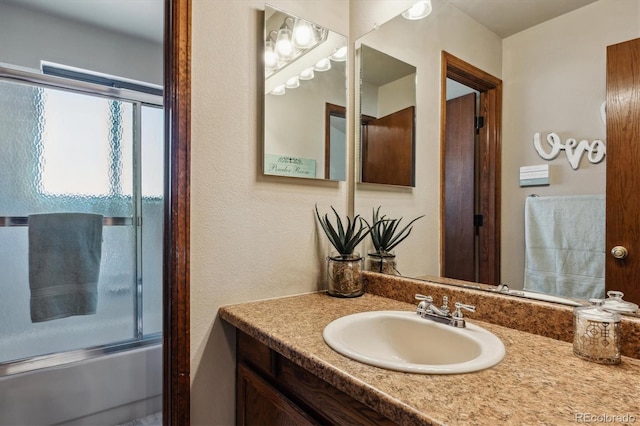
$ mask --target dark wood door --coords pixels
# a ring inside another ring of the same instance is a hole
[[[476,281],[475,232],[474,222],[475,202],[475,132],[476,98],[475,92],[446,102],[446,133],[444,155],[444,229],[443,233],[444,245],[444,260],[443,269],[445,277],[472,281]]]
[[[607,47],[607,87],[606,110],[607,151],[606,178],[606,256],[605,274],[606,290],[619,290],[625,294],[624,299],[640,304],[640,118],[640,38]],[[609,252],[616,246],[624,247],[629,251],[625,259],[617,259]]]
[[[414,125],[415,107],[412,106],[386,116],[368,121],[363,127],[362,144],[362,182],[377,183],[395,185],[414,186]]]

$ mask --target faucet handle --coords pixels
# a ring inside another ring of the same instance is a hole
[[[469,305],[457,302],[455,304],[455,310],[451,316],[452,319],[451,324],[455,327],[461,328],[465,328],[466,324],[463,313],[462,314],[462,309],[472,312],[476,312],[476,307],[472,305]]]
[[[417,307],[416,312],[416,313],[422,317],[424,317],[430,310],[432,305],[433,299],[431,296],[425,296],[421,294],[416,294],[414,299],[420,300],[420,302]]]
[[[451,315],[455,318],[463,318],[462,308],[463,309],[472,312],[476,312],[476,307],[472,305],[465,304],[458,302],[455,303],[455,308],[456,308],[453,314]]]
[[[431,303],[433,302],[433,300],[432,296],[427,296],[420,294],[416,294],[415,297],[416,301],[417,300],[425,301]]]

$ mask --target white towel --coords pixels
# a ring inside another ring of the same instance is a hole
[[[604,298],[605,244],[605,195],[579,196],[527,197],[525,204],[525,262],[524,289],[539,292],[567,297],[586,299],[593,298]]]

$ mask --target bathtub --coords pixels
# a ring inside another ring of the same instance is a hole
[[[0,378],[0,425],[102,425],[113,425],[148,415],[162,410],[162,345],[157,343],[152,345],[99,356],[54,367],[50,367],[11,375]]]

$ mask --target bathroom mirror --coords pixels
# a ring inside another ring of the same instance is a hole
[[[606,159],[596,164],[583,158],[577,169],[572,168],[564,154],[550,161],[539,156],[534,147],[534,134],[540,132],[544,136],[555,131],[563,141],[571,138],[606,141],[605,124],[600,111],[606,96],[606,46],[640,37],[640,7],[635,0],[612,1],[608,0],[563,2],[563,10],[550,10],[559,2],[536,2],[535,11],[524,3],[522,12],[511,2],[452,0],[431,0],[432,12],[426,19],[410,20],[397,16],[355,41],[383,51],[389,46],[397,58],[411,58],[416,67],[415,188],[374,187],[357,183],[354,204],[356,213],[369,218],[373,209],[382,206],[381,212],[406,222],[420,215],[426,216],[414,224],[411,235],[396,248],[397,268],[401,275],[415,278],[440,277],[440,184],[441,93],[446,91],[441,89],[441,54],[445,51],[502,80],[503,90],[500,201],[501,210],[500,281],[515,290],[523,290],[525,264],[524,213],[526,199],[530,195],[567,197],[605,194]],[[520,167],[549,165],[549,184],[545,186],[520,186]]]
[[[346,115],[346,77],[347,37],[304,19],[266,5],[264,24],[265,31],[264,58],[264,86],[263,171],[265,175],[272,175],[331,180],[345,180],[346,170],[346,144],[344,119]]]
[[[416,67],[362,43],[357,49],[360,67],[360,162],[360,182],[406,186],[414,186],[415,105],[416,93],[415,85]]]

